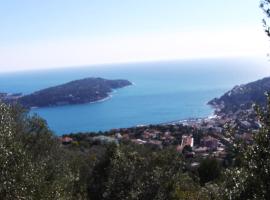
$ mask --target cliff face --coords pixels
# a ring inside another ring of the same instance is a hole
[[[246,84],[238,86],[236,86],[231,90],[227,92],[219,98],[216,98],[208,102],[208,104],[213,106],[219,112],[227,113],[231,112],[235,112],[240,109],[250,109],[254,103],[263,106],[266,104],[266,98],[265,93],[270,91],[270,77],[268,77],[263,79]]]
[[[114,89],[121,88],[132,84],[126,80],[110,80],[99,78],[86,78],[84,79],[68,82],[68,83],[45,89],[35,92],[29,95],[23,96],[17,100],[19,103],[26,107],[42,107],[62,105],[77,104],[88,103],[98,101],[108,97],[110,92]]]

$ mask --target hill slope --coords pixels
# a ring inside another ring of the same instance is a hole
[[[131,82],[124,80],[110,80],[99,78],[84,78],[86,79],[77,80],[53,87],[52,87],[35,92],[29,95],[23,96],[18,99],[19,103],[26,107],[42,107],[62,105],[77,104],[87,103],[92,102],[98,101],[104,99],[108,97],[110,92],[114,89],[121,88],[126,86],[131,85]]]
[[[250,109],[254,103],[263,106],[266,104],[266,100],[265,93],[269,91],[270,91],[270,77],[269,77],[262,79],[246,84],[238,86],[236,86],[231,90],[227,92],[219,98],[215,98],[207,103],[211,105],[221,112],[227,113],[231,112],[235,112],[240,109]]]

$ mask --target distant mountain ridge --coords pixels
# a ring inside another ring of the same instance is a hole
[[[227,92],[219,98],[215,98],[207,103],[217,109],[215,110],[218,112],[229,113],[229,112],[233,113],[239,110],[240,109],[250,109],[254,103],[259,105],[261,106],[265,106],[266,102],[266,98],[265,93],[270,91],[270,77],[267,77],[247,84],[239,85],[241,86],[236,86],[231,90]]]
[[[43,107],[65,105],[76,104],[80,104],[94,102],[102,100],[108,97],[110,92],[114,89],[125,87],[133,84],[127,80],[109,80],[101,78],[84,78],[86,79],[77,80],[56,86],[48,88],[35,92],[31,94],[19,97],[16,101],[26,107]]]

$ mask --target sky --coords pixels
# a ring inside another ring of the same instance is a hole
[[[263,57],[268,53],[270,43],[263,30],[262,23],[263,14],[259,7],[259,0],[206,0],[200,1],[194,0],[91,0],[0,0],[0,72],[7,71],[16,71],[30,69],[37,69],[102,64],[167,60],[230,57]]]

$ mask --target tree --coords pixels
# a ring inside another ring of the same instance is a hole
[[[33,192],[31,188],[33,187],[35,180],[34,174],[31,172],[34,171],[34,167],[30,160],[30,159],[26,152],[23,148],[22,144],[16,141],[14,132],[15,126],[15,122],[11,114],[11,107],[5,105],[1,103],[0,106],[0,194],[1,198],[9,200],[14,199],[31,199],[32,193]]]
[[[255,107],[261,127],[256,135],[254,135],[254,140],[252,146],[245,143],[239,143],[234,147],[240,156],[241,160],[240,164],[234,168],[226,170],[226,178],[225,186],[226,188],[225,195],[227,199],[244,200],[248,199],[261,200],[266,200],[270,199],[270,97],[268,94],[267,99],[267,107],[263,109],[257,106]]]
[[[186,200],[202,200],[215,199],[209,197],[212,195],[213,187],[203,188],[195,181],[184,170],[185,163],[181,155],[177,153],[174,149],[154,150],[144,146],[127,143],[120,143],[119,146],[113,146],[109,147],[106,154],[101,161],[97,164],[92,173],[89,194],[90,199],[104,199],[117,200],[121,199],[160,200],[164,200],[168,199],[177,200],[181,199]]]
[[[213,158],[205,158],[201,163],[198,169],[198,170],[200,181],[201,184],[204,185],[208,182],[213,181],[219,178],[221,174],[221,167],[217,160]]]
[[[264,18],[263,21],[263,25],[265,29],[266,34],[270,37],[270,28],[268,24],[269,24],[268,21],[267,17],[268,18],[270,18],[270,0],[261,0],[260,8],[261,6],[261,8],[264,12],[267,18]]]
[[[32,200],[44,199],[48,200],[53,199],[71,199],[72,184],[75,177],[71,172],[69,168],[69,164],[65,159],[65,154],[61,148],[59,143],[47,127],[46,122],[37,116],[27,117],[27,114],[22,110],[17,109],[15,107],[0,103],[0,197],[5,200],[28,199]]]

